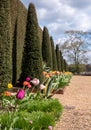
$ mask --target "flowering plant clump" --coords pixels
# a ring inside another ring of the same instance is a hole
[[[5,91],[2,95],[2,101],[1,99],[2,104],[0,107],[1,108],[0,113],[1,111],[0,120],[0,129],[3,130],[3,129],[7,130],[24,129],[28,130],[32,129],[36,130],[45,129],[52,130],[56,120],[57,120],[59,112],[59,116],[62,111],[62,107],[58,102],[57,100],[48,100],[47,98],[43,98],[44,96],[43,92],[46,87],[44,84],[45,80],[43,83],[40,83],[39,79],[35,78],[31,80],[29,77],[21,84],[23,84],[23,88],[19,88],[17,92],[14,93],[12,90],[13,88],[13,86],[10,82],[7,87],[8,87],[8,91]],[[32,93],[34,88],[37,87],[38,85],[38,89],[37,93]],[[55,103],[56,104],[52,106],[53,103]],[[44,124],[45,120],[47,122]],[[41,95],[43,94],[43,96]],[[50,108],[50,112],[49,110]]]
[[[7,85],[8,91],[5,91],[2,95],[1,106],[1,110],[3,110],[3,112],[0,117],[0,129],[2,130],[2,126],[5,130],[18,129],[25,129],[29,130],[32,129],[37,130],[44,129],[53,130],[54,123],[58,118],[60,114],[62,111],[62,106],[59,105],[58,102],[54,101],[53,100],[54,104],[51,103],[52,99],[48,101],[48,97],[49,98],[55,94],[54,90],[57,91],[61,88],[63,88],[68,85],[72,76],[72,73],[68,72],[64,72],[64,73],[57,71],[43,71],[44,81],[42,82],[40,82],[40,80],[36,78],[31,79],[30,77],[26,77],[25,81],[23,81],[22,86],[23,86],[22,88],[18,88],[18,91],[14,93],[13,94],[12,88],[13,90],[13,85],[10,83]],[[43,120],[46,121],[46,124],[44,124]],[[50,103],[48,107],[48,102],[50,102]],[[54,108],[56,110],[53,110],[53,106]],[[6,122],[10,121],[9,122],[9,123]],[[34,91],[37,90],[36,92]],[[7,110],[7,114],[6,112]],[[2,122],[4,123],[1,123]]]
[[[8,109],[6,108],[10,109],[8,108],[18,109],[19,104],[22,102],[22,101],[31,99],[31,97],[35,98],[37,95],[37,93],[32,93],[36,86],[38,86],[40,82],[39,79],[35,78],[31,80],[30,77],[25,78],[27,79],[21,84],[23,84],[23,88],[19,88],[17,92],[14,93],[12,90],[13,89],[13,85],[10,83],[9,82],[7,86],[8,90],[3,93],[2,94],[2,102],[0,103],[2,103],[1,107],[3,108],[1,109]],[[39,90],[38,91],[43,89],[44,86],[42,85],[41,84],[39,89],[38,87]],[[21,100],[21,102],[18,101]],[[8,105],[7,103],[8,101]]]
[[[60,88],[63,88],[69,84],[67,83],[69,83],[72,76],[72,73],[70,72],[66,72],[62,73],[64,72],[54,71],[43,71],[43,74],[45,78],[45,81],[43,83],[44,86],[46,86],[43,91],[44,95],[48,97],[50,97],[55,94],[55,92],[59,91]]]

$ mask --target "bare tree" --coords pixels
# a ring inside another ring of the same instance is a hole
[[[67,58],[70,62],[71,63],[75,64],[75,69],[78,74],[79,72],[79,65],[83,63],[87,63],[88,59],[87,54],[88,51],[87,46],[84,42],[84,40],[82,38],[80,33],[82,32],[72,31],[67,31],[66,33],[68,37],[68,38],[64,43],[63,45],[60,45],[60,48],[64,55],[64,56],[68,57]]]

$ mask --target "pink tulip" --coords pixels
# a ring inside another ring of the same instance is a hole
[[[22,89],[21,89],[17,92],[16,97],[18,99],[23,99],[25,95],[25,91]]]
[[[52,130],[52,126],[48,126],[48,129],[51,130]]]
[[[29,82],[29,85],[26,87],[31,88],[32,87]]]
[[[37,86],[39,83],[40,82],[39,79],[35,78],[31,81],[33,84],[33,85]]]
[[[44,88],[47,87],[43,85],[43,84],[40,84],[40,90],[46,89]]]
[[[32,124],[32,120],[30,120],[29,123]]]
[[[27,81],[29,82],[30,81],[30,77],[27,77],[26,80]]]

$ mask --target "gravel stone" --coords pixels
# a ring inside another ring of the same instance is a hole
[[[57,98],[60,102],[63,105],[64,109],[63,113],[60,119],[60,121],[58,121],[54,129],[55,130],[91,130],[91,76],[73,76],[69,85],[70,86],[67,86],[65,91],[64,94],[55,94],[53,98]]]

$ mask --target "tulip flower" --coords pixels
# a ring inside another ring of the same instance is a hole
[[[60,75],[60,72],[59,71],[55,71],[55,72],[56,75]]]
[[[29,88],[33,87],[30,85],[30,82],[27,87]]]
[[[25,91],[22,89],[21,89],[17,92],[16,97],[18,99],[23,99],[25,95]]]
[[[8,83],[8,87],[10,90],[13,86],[11,83]]]
[[[52,71],[52,74],[55,75],[55,71]]]
[[[43,72],[44,77],[47,73],[46,71],[43,71]]]
[[[28,86],[29,84],[29,82],[25,81],[23,82],[23,86]]]
[[[46,89],[45,88],[46,86],[42,84],[40,84],[40,90]]]
[[[40,82],[39,79],[35,78],[31,81],[33,85],[37,86],[39,83]]]
[[[48,129],[51,130],[52,130],[52,126],[48,126]]]
[[[46,78],[50,78],[50,75],[48,74],[45,75]]]
[[[29,82],[30,81],[30,77],[27,77],[26,80],[27,81]]]
[[[32,120],[30,120],[29,123],[32,124]]]
[[[11,93],[9,91],[5,91],[4,94],[6,96],[11,96]]]

